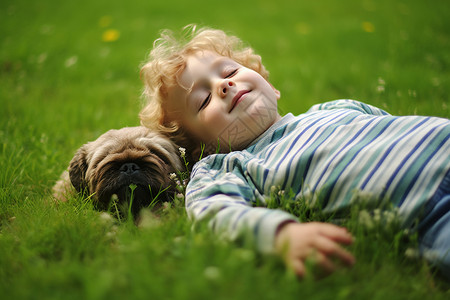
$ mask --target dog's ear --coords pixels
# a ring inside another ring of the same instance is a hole
[[[86,156],[87,156],[87,151],[83,145],[76,153],[70,163],[69,168],[69,174],[70,180],[77,192],[85,192],[88,186],[85,180],[85,177],[88,167]]]

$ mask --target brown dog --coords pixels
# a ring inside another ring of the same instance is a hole
[[[109,208],[112,198],[116,198],[120,204],[128,204],[132,196],[131,210],[134,216],[137,216],[141,208],[148,206],[155,201],[170,201],[174,191],[169,174],[182,169],[181,160],[175,144],[166,137],[144,127],[128,127],[116,130],[111,130],[103,134],[96,140],[83,145],[76,153],[70,163],[68,170],[64,172],[60,179],[53,188],[55,198],[64,202],[70,193],[77,192],[92,197],[95,205],[98,209],[105,210]]]

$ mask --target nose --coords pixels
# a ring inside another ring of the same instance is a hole
[[[135,172],[139,171],[140,168],[139,167],[136,163],[124,163],[120,168],[119,170],[124,173],[129,174],[129,175],[134,173]]]
[[[225,80],[222,80],[219,86],[219,94],[222,98],[226,96],[233,87],[235,87],[235,83],[232,81],[228,79],[223,79]]]

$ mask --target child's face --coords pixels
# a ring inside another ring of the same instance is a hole
[[[168,98],[165,104],[169,119],[181,121],[181,127],[207,146],[216,147],[219,140],[221,151],[236,150],[242,149],[249,144],[275,122],[280,118],[277,109],[277,104],[280,94],[274,87],[257,72],[241,65],[229,58],[210,51],[199,51],[187,57],[185,69],[178,78],[179,85],[174,86],[168,90]]]

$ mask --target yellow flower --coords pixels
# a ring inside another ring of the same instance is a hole
[[[362,29],[366,32],[367,32],[371,33],[375,31],[375,29],[374,25],[370,22],[366,22],[368,21],[362,23]]]
[[[105,31],[104,32],[102,36],[102,41],[107,42],[112,42],[118,40],[120,36],[120,32],[117,30],[113,29],[109,29]]]

